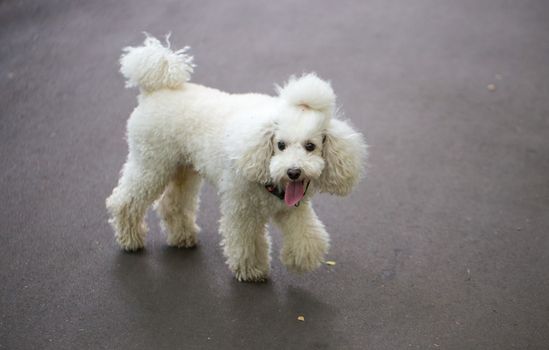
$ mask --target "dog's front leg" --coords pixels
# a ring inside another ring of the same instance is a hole
[[[236,196],[226,195],[222,197],[221,209],[222,215],[220,222],[220,231],[223,237],[222,244],[229,268],[234,273],[237,280],[251,282],[261,282],[266,280],[268,276],[270,265],[270,239],[268,235],[266,225],[268,220],[265,214],[260,211],[257,203],[253,203],[250,199],[245,196]]]
[[[284,242],[280,256],[283,264],[292,270],[300,272],[310,271],[320,266],[329,247],[329,237],[322,223],[316,215],[309,202],[303,202],[299,207],[293,208],[279,213],[275,216],[274,221],[283,233]]]

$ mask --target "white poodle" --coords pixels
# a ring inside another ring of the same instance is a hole
[[[158,199],[156,207],[167,235],[168,245],[179,247],[193,247],[197,241],[196,213],[199,203],[199,193],[203,177],[215,185],[221,198],[220,232],[228,266],[239,281],[261,281],[267,278],[270,267],[270,239],[266,226],[271,219],[283,233],[282,262],[289,268],[296,271],[310,271],[321,264],[329,246],[329,236],[313,210],[310,199],[316,192],[326,192],[338,195],[347,195],[361,177],[367,149],[362,136],[346,122],[335,117],[335,95],[329,83],[312,74],[290,79],[283,87],[277,87],[278,97],[254,93],[232,94],[188,82],[194,66],[185,49],[174,52],[154,38],[148,36],[143,46],[126,48],[121,58],[121,72],[127,79],[127,87],[140,87],[138,104],[127,122],[128,158],[123,167],[118,185],[106,202],[117,241],[123,249],[131,251],[143,248],[147,228],[144,222],[144,215],[151,204]]]

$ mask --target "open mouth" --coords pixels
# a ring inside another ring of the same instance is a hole
[[[298,203],[304,197],[306,189],[305,186],[305,181],[292,181],[287,184],[285,188],[284,201],[288,206],[292,206]]]

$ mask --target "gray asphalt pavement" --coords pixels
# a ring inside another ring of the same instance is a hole
[[[549,349],[549,4],[543,0],[507,1],[502,0],[334,1],[5,1],[0,1],[0,349]],[[159,36],[171,31],[174,47],[191,46],[197,65],[192,81],[232,92],[274,92],[273,83],[282,83],[292,74],[313,71],[332,82],[343,111],[365,135],[371,147],[367,179],[347,198],[318,195],[315,207],[333,237],[329,259],[338,263],[301,276],[286,271],[277,258],[281,235],[273,230],[274,252],[272,279],[266,284],[241,284],[234,280],[224,263],[218,237],[218,200],[212,186],[204,187],[199,223],[203,229],[197,249],[180,250],[167,247],[154,215],[149,216],[150,231],[145,251],[132,255],[119,251],[108,223],[104,201],[114,186],[127,152],[124,136],[125,121],[136,103],[137,91],[125,89],[117,61],[123,46],[141,43],[143,30]]]

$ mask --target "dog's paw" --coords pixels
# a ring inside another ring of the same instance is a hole
[[[125,250],[126,251],[131,252],[139,250],[144,248],[144,238],[140,235],[117,235],[116,238],[117,242],[121,248]]]
[[[281,252],[281,259],[284,265],[290,270],[297,272],[306,272],[311,271],[319,267],[324,260],[324,257],[328,249],[328,243],[324,240],[315,237],[310,239],[296,240],[286,245]]]
[[[254,282],[259,283],[266,282],[268,278],[268,272],[260,268],[253,266],[249,266],[244,265],[236,267],[234,271],[235,278],[240,282]]]
[[[195,224],[188,224],[186,225],[182,222],[180,222],[176,225],[171,225],[166,227],[165,223],[162,223],[161,227],[167,234],[166,240],[168,245],[172,247],[183,248],[191,248],[195,247],[198,242],[197,235],[200,231],[200,227]]]
[[[167,244],[172,247],[183,248],[191,248],[195,247],[198,241],[195,234],[192,235],[169,235],[167,238]]]

